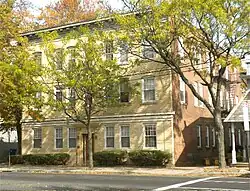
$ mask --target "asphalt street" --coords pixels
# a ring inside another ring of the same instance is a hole
[[[39,174],[23,173],[5,172],[0,173],[0,191],[9,190],[23,190],[27,191],[36,190],[40,191],[42,190],[65,191],[82,190],[105,191],[125,191],[132,190],[130,191],[141,190],[152,190],[156,191],[171,190],[181,190],[179,191],[188,190],[222,190],[243,191],[250,190],[250,178],[231,178],[209,177],[164,177],[136,176],[105,175],[97,175],[63,174]]]

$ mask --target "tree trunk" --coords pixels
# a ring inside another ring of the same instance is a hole
[[[225,154],[225,150],[224,133],[224,129],[221,117],[221,112],[215,109],[214,114],[214,120],[216,128],[218,131],[218,140],[219,156],[219,166],[220,168],[224,168],[226,167]]]
[[[88,167],[92,169],[93,167],[93,159],[92,144],[92,133],[90,123],[89,121],[87,125],[88,139],[88,146],[87,144],[88,148],[88,157],[89,161],[88,163]]]
[[[19,121],[16,125],[17,134],[18,142],[18,149],[17,153],[18,155],[22,155],[22,125]]]
[[[16,154],[22,155],[22,122],[21,124],[22,117],[22,113],[23,111],[21,106],[16,106],[15,111],[16,128],[17,132],[18,140],[18,153]]]

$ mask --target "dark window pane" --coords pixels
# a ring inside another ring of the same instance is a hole
[[[149,136],[147,137],[146,138],[146,147],[156,147],[156,136]]]
[[[69,138],[69,148],[76,148],[76,138]]]
[[[63,148],[63,139],[56,139],[56,148]]]
[[[128,137],[122,137],[121,140],[121,147],[128,147],[129,149],[130,145],[130,138]]]
[[[112,147],[113,149],[114,145],[114,137],[106,137],[106,147]]]
[[[41,148],[41,139],[34,139],[34,143],[33,147],[36,148]]]

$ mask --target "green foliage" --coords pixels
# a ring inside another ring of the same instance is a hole
[[[161,151],[157,150],[137,150],[128,152],[123,150],[106,150],[108,151],[103,151],[94,153],[94,161],[97,166],[116,166],[123,165],[128,163],[128,161],[132,161],[132,165],[139,166],[165,166],[171,159],[171,154],[168,152]]]
[[[171,158],[171,154],[169,152],[165,152],[157,150],[137,150],[129,152],[129,157],[131,161],[132,161],[134,165],[139,166],[164,166],[169,162]]]
[[[112,150],[108,151],[103,151],[94,153],[93,157],[95,164],[95,165],[100,166],[116,166],[124,164],[124,163],[126,160],[127,156],[127,152],[122,150]]]
[[[57,48],[53,42],[58,35],[55,32],[41,35],[43,42],[42,46],[44,49],[49,62],[49,66],[45,68],[44,73],[55,85],[62,87],[63,91],[63,101],[54,100],[54,86],[47,86],[47,91],[50,95],[49,104],[66,113],[67,116],[76,121],[86,124],[87,120],[94,114],[105,111],[108,108],[118,103],[119,96],[118,93],[118,86],[122,69],[117,63],[116,59],[106,59],[104,55],[106,46],[105,42],[113,42],[114,34],[110,32],[103,32],[96,30],[92,31],[86,27],[82,27],[79,29],[66,34],[62,40],[63,44]],[[62,65],[60,70],[57,69],[57,65],[58,61],[55,53],[60,47],[60,61]],[[67,93],[68,90],[73,90],[75,95],[74,100],[69,97]],[[112,46],[111,53],[115,52],[115,46]]]
[[[11,156],[11,164],[13,165],[18,164],[22,164],[39,165],[66,165],[70,158],[70,155],[66,153],[58,153],[56,154],[39,154],[21,155],[17,155]]]
[[[37,79],[40,74],[40,67],[33,59],[29,52],[28,48],[28,42],[26,38],[22,37],[19,33],[21,29],[19,28],[20,24],[19,19],[15,15],[13,11],[13,5],[14,1],[5,1],[0,3],[0,10],[1,14],[0,19],[1,26],[0,35],[0,104],[0,115],[3,122],[1,125],[0,130],[3,128],[7,129],[10,128],[16,128],[18,133],[18,137],[19,153],[21,150],[21,121],[24,116],[25,109],[32,110],[36,104],[41,102],[35,98],[36,93],[40,90],[40,85],[37,81]]]

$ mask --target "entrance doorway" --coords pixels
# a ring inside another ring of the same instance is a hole
[[[82,134],[83,138],[83,161],[85,166],[87,166],[88,158],[89,154],[88,156],[88,134]],[[92,151],[94,154],[94,133],[92,133]]]

